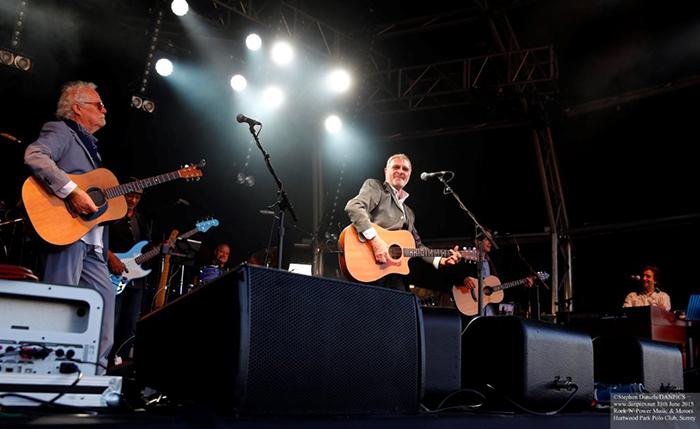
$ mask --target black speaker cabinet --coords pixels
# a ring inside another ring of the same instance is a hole
[[[642,383],[648,391],[655,392],[674,390],[683,390],[684,386],[683,380],[682,355],[677,345],[673,345],[631,336],[601,336],[593,339],[594,351],[594,378],[596,382],[607,384],[623,384]]]
[[[417,300],[413,294],[348,282],[319,278],[266,268],[243,265],[232,272],[192,291],[139,321],[135,349],[136,374],[140,382],[176,398],[203,400],[243,414],[347,414],[416,413],[423,390],[423,350],[422,319]]]
[[[424,327],[425,347],[425,401],[431,406],[437,406],[443,398],[461,388],[461,334],[462,326],[460,313],[456,309],[428,307],[422,307]]]
[[[486,316],[473,319],[466,328],[463,342],[462,387],[474,388],[487,393],[495,400],[504,396],[522,405],[541,411],[556,409],[563,405],[572,393],[571,382],[579,386],[570,404],[574,407],[589,407],[593,396],[593,346],[590,336],[542,322],[525,320],[514,316]],[[495,388],[496,392],[488,388],[487,384]]]

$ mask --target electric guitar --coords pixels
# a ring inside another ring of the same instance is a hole
[[[203,159],[198,164],[184,167],[172,172],[120,185],[113,173],[104,168],[98,168],[83,174],[68,175],[80,188],[85,190],[98,208],[96,213],[85,215],[77,213],[70,203],[70,198],[62,199],[54,195],[33,177],[29,177],[24,183],[22,190],[22,199],[31,222],[39,236],[49,243],[57,245],[66,245],[77,241],[97,224],[122,218],[126,215],[127,209],[125,194],[180,178],[187,179],[197,179],[203,175],[201,168],[206,164]]]
[[[377,264],[370,241],[360,241],[359,234],[351,224],[342,231],[339,238],[340,256],[340,264],[341,270],[346,277],[361,282],[371,282],[379,279],[389,274],[409,274],[408,259],[414,257],[448,257],[452,254],[450,249],[438,249],[416,248],[415,240],[410,232],[405,230],[390,231],[373,224],[378,236],[388,244],[390,260],[383,264]],[[471,261],[476,261],[479,257],[476,249],[460,250],[461,257]]]
[[[490,303],[499,303],[503,300],[504,294],[503,290],[514,287],[524,285],[529,277],[501,284],[499,279],[495,276],[488,276],[483,281],[484,306]],[[461,313],[468,316],[473,316],[479,313],[478,298],[478,292],[477,288],[472,288],[463,286],[453,286],[452,291],[455,304]],[[549,278],[549,274],[545,272],[538,272],[537,275],[543,282]],[[477,278],[468,277],[477,285]]]
[[[120,275],[111,275],[111,279],[117,294],[120,294],[132,280],[144,277],[151,273],[151,269],[145,270],[141,265],[161,253],[163,245],[159,244],[147,252],[142,254],[141,251],[148,242],[144,240],[137,243],[127,252],[114,254],[125,264],[125,271]],[[219,221],[215,219],[205,220],[197,223],[195,228],[177,237],[177,240],[184,240],[199,232],[203,233],[207,231],[211,228],[219,225]]]

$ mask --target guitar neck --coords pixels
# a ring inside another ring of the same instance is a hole
[[[403,248],[403,256],[410,257],[449,257],[453,254],[451,249],[440,249],[418,248]],[[476,255],[474,250],[460,250],[459,252],[462,258],[469,260],[477,260],[478,255]]]
[[[108,199],[111,199],[132,192],[136,192],[152,186],[168,182],[182,177],[179,170],[171,172],[123,184],[105,189],[105,193]]]
[[[496,291],[502,290],[518,286],[520,286],[526,283],[527,279],[528,278],[525,278],[518,280],[504,283],[497,286],[492,287],[493,290]]]
[[[134,259],[136,263],[140,265],[145,262],[146,262],[159,254],[162,250],[162,243],[149,251],[141,255]],[[188,238],[197,233],[200,230],[197,228],[193,228],[193,229],[177,237],[177,240],[183,240]]]

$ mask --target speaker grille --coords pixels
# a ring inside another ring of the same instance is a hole
[[[248,267],[250,335],[247,387],[244,397],[244,408],[252,412],[326,413],[330,412],[371,413],[392,411],[401,412],[416,412],[421,392],[421,340],[416,299],[413,295],[369,286],[312,277],[256,267]]]

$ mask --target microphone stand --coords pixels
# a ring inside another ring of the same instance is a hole
[[[255,141],[257,146],[263,155],[268,171],[270,172],[278,188],[277,195],[277,200],[275,204],[279,214],[275,217],[278,219],[278,255],[277,268],[282,269],[283,251],[285,228],[284,224],[285,212],[288,210],[295,222],[299,221],[293,207],[288,198],[287,194],[284,190],[283,185],[276,173],[270,161],[270,156],[262,146],[259,140],[258,135],[255,131],[253,123],[249,123],[249,130]]]
[[[495,249],[499,249],[492,236],[477,220],[471,211],[464,205],[459,196],[448,184],[449,180],[445,180],[444,175],[437,176],[439,181],[443,183],[444,187],[443,193],[446,195],[452,195],[455,199],[462,210],[466,212],[471,219],[475,227],[475,236],[476,238],[481,231],[483,238],[479,240],[478,251],[477,265],[478,293],[478,300],[479,316],[484,316],[484,297],[482,271],[484,258],[483,245],[483,239],[488,239],[492,244]],[[451,175],[450,180],[455,176]]]

